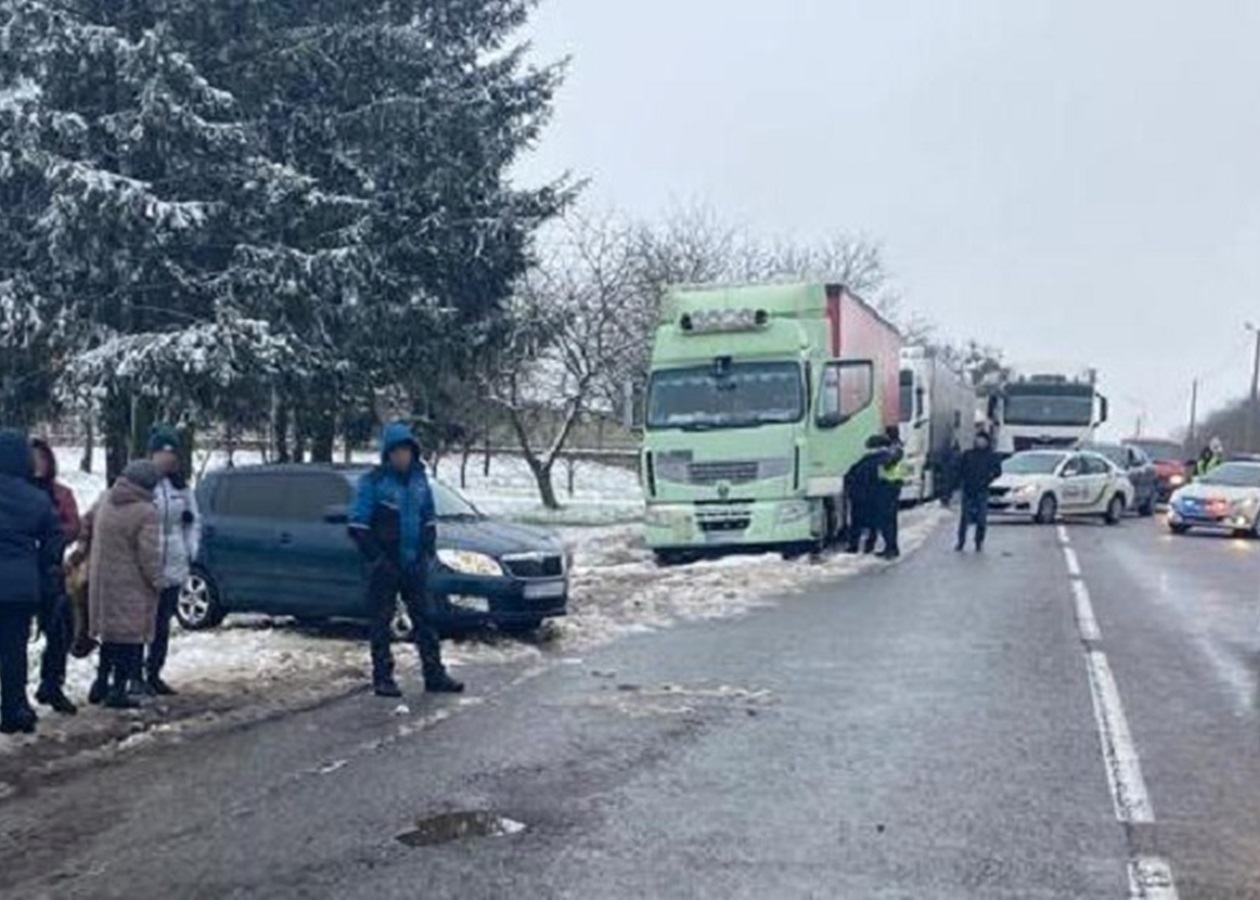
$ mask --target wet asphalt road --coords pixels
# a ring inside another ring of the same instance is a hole
[[[1166,537],[1155,522],[1131,521],[1120,527],[997,527],[987,556],[957,556],[945,527],[918,554],[889,570],[820,588],[744,618],[629,638],[579,660],[557,658],[545,667],[466,672],[476,690],[464,701],[413,698],[410,715],[395,716],[392,704],[358,695],[309,712],[151,752],[0,802],[0,897],[21,897],[967,897],[1133,897],[1131,866],[1139,860],[1147,897],[1175,896],[1161,878],[1167,863],[1181,898],[1260,898],[1260,542]],[[419,817],[467,809],[489,810],[527,826],[518,834],[411,848],[395,839]],[[1082,622],[1082,590],[1093,620]],[[1116,691],[1099,684],[1102,665]]]

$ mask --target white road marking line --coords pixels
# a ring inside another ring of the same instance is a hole
[[[1063,551],[1069,574],[1073,577],[1077,578],[1081,577],[1082,572],[1078,558],[1074,550],[1070,547],[1064,547]]]
[[[1087,668],[1105,767],[1117,817],[1122,823],[1147,824],[1154,822],[1154,814],[1144,781],[1136,748],[1133,742],[1115,681],[1105,655],[1097,651],[1089,651],[1086,655]]]
[[[1133,859],[1129,865],[1130,900],[1177,900],[1178,895],[1169,864],[1163,858],[1146,856]]]
[[[1101,633],[1094,612],[1089,592],[1083,580],[1078,578],[1071,581],[1075,602],[1076,615],[1079,631],[1083,641],[1101,641]]]
[[[1060,544],[1065,546],[1070,543],[1070,536],[1066,525],[1060,524],[1057,527],[1057,533]]]

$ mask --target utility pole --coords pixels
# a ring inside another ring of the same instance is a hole
[[[1247,328],[1255,334],[1255,345],[1250,393],[1246,419],[1246,450],[1251,453],[1255,449],[1253,441],[1254,437],[1257,413],[1260,406],[1260,330],[1251,323],[1247,323]]]
[[[1190,416],[1188,434],[1189,449],[1197,454],[1196,441],[1197,413],[1197,405],[1199,382],[1198,378],[1195,378],[1192,383],[1192,391],[1190,407]]]

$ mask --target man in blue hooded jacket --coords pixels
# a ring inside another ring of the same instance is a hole
[[[61,564],[64,547],[60,528],[49,495],[29,483],[33,473],[32,451],[25,434],[12,430],[0,430],[0,734],[34,733],[37,719],[26,692],[27,672],[27,646],[34,617],[41,603],[53,600],[56,570]]]
[[[381,437],[381,464],[360,478],[349,530],[370,568],[367,603],[370,617],[370,636],[374,689],[377,696],[398,698],[402,694],[394,678],[390,625],[399,596],[405,604],[412,626],[412,638],[419,653],[427,692],[459,693],[464,685],[450,677],[441,661],[440,640],[430,621],[425,582],[427,570],[436,551],[436,515],[432,493],[417,441],[407,424],[399,422],[386,426]]]

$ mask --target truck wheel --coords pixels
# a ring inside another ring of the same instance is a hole
[[[1034,523],[1044,525],[1051,524],[1057,519],[1057,501],[1053,494],[1045,494],[1038,503],[1037,511],[1034,517]]]
[[[1111,499],[1108,504],[1107,509],[1104,515],[1104,520],[1106,524],[1111,526],[1118,525],[1121,521],[1126,504],[1123,495],[1116,493]]]
[[[1190,526],[1180,523],[1170,523],[1169,528],[1172,533],[1176,535],[1184,535],[1188,534],[1190,530]]]

